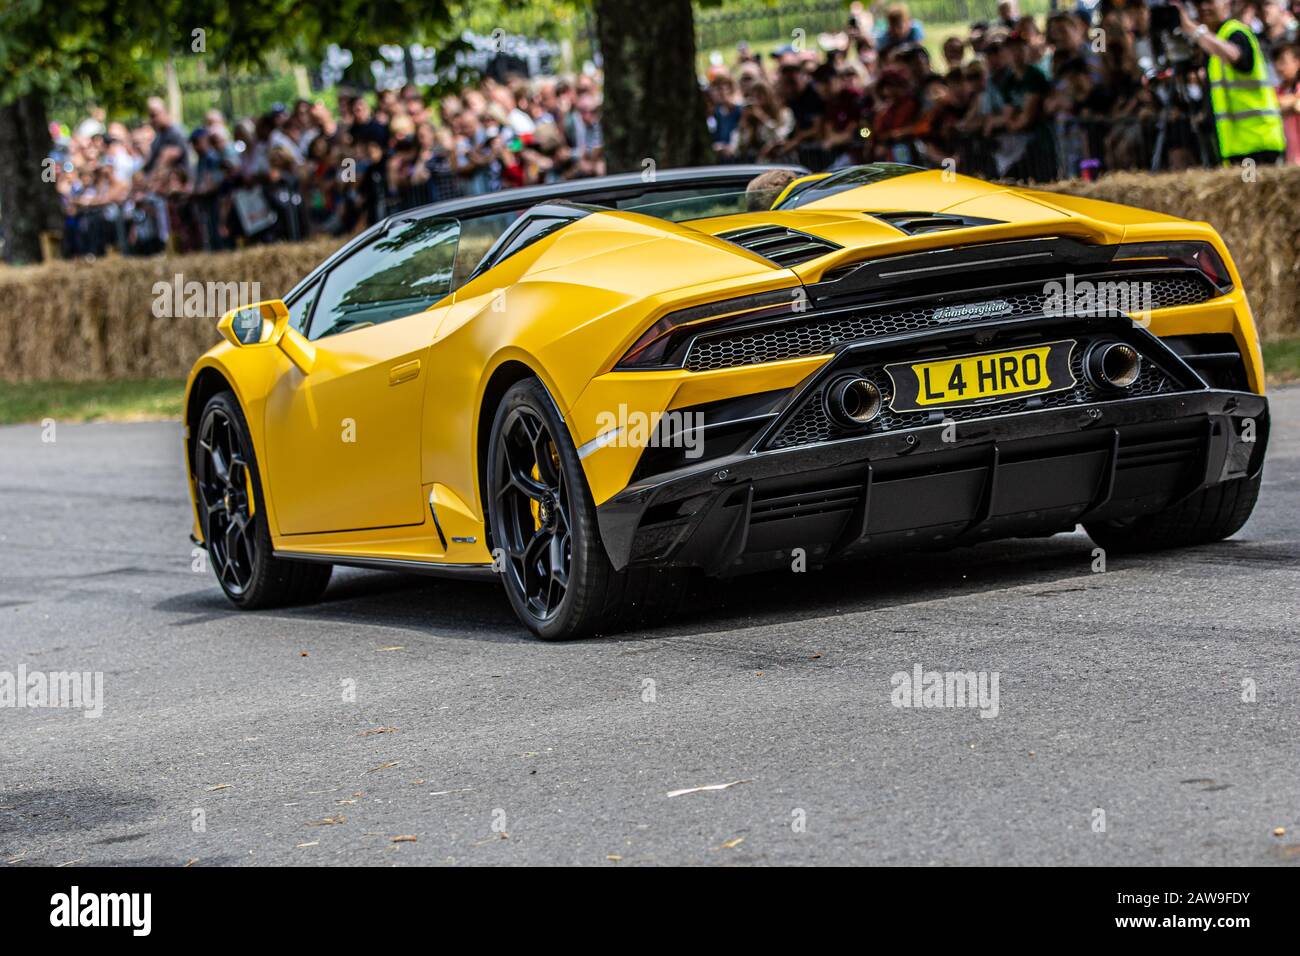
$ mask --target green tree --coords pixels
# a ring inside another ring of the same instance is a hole
[[[58,226],[59,208],[53,185],[53,170],[44,165],[51,146],[48,128],[47,98],[56,93],[81,92],[92,86],[105,98],[133,96],[133,84],[141,78],[140,51],[158,25],[158,17],[145,18],[145,5],[115,4],[108,0],[71,0],[55,3],[38,0],[8,0],[0,9],[0,226],[3,230],[5,260],[14,263],[36,262],[41,258],[39,233]]]
[[[259,64],[270,51],[283,50],[302,56],[317,56],[331,43],[340,43],[364,58],[384,43],[437,40],[453,20],[452,0],[5,0],[0,6],[0,228],[3,232],[5,260],[16,264],[41,260],[40,232],[57,226],[59,211],[51,172],[44,164],[50,150],[48,102],[59,94],[94,99],[110,108],[138,108],[155,85],[158,66],[172,56],[203,55],[232,69]]]
[[[7,262],[32,263],[41,260],[40,233],[58,226],[59,208],[51,173],[44,164],[51,147],[48,129],[50,99],[62,95],[94,100],[111,109],[138,108],[155,86],[159,66],[171,56],[205,55],[232,69],[258,64],[273,50],[303,57],[319,56],[330,42],[346,46],[359,57],[370,56],[383,42],[438,42],[466,10],[482,11],[476,0],[4,0],[0,5],[0,228]],[[603,122],[610,170],[637,170],[647,158],[662,168],[711,162],[703,101],[697,85],[693,12],[690,0],[593,0],[606,80]],[[503,10],[523,5],[521,0],[498,0]],[[575,0],[573,10],[582,9],[588,0]],[[546,0],[548,10],[563,0]]]

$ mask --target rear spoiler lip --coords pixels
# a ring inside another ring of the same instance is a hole
[[[1111,246],[1123,241],[1126,232],[1120,227],[1109,227],[1079,219],[1064,221],[1054,218],[1031,222],[1009,223],[923,233],[913,236],[901,234],[895,239],[868,246],[851,247],[792,267],[806,285],[820,282],[825,273],[860,263],[864,265],[916,254],[944,252],[971,247],[987,248],[999,244],[1072,240],[1080,245]]]
[[[1066,235],[1050,235],[1031,238],[955,245],[950,242],[936,248],[906,249],[899,254],[826,264],[814,272],[794,267],[813,300],[879,292],[924,278],[925,274],[1014,269],[1031,265],[1094,266],[1111,262],[1120,244],[1097,244]]]

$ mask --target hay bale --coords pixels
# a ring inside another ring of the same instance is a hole
[[[0,302],[5,303],[0,325],[0,381],[13,382],[61,379],[78,381],[184,376],[196,358],[219,339],[214,326],[220,314],[156,316],[154,306],[162,285],[172,286],[179,274],[182,284],[240,284],[250,293],[257,283],[262,299],[285,295],[298,280],[341,244],[339,240],[323,239],[304,243],[254,247],[233,252],[140,258],[112,257],[90,263],[58,261],[32,267],[0,269]]]

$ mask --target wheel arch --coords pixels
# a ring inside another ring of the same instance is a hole
[[[261,467],[263,449],[259,430],[256,425],[258,406],[253,396],[246,395],[239,385],[238,366],[233,366],[212,355],[204,355],[191,371],[185,395],[183,428],[186,472],[194,514],[193,538],[197,541],[203,540],[204,532],[198,511],[198,501],[194,470],[194,456],[203,411],[212,397],[222,392],[229,392],[246,420],[256,462],[261,495],[271,523],[270,531],[274,537],[275,527],[266,475]]]
[[[194,448],[197,438],[197,431],[201,415],[209,400],[215,395],[223,391],[231,391],[239,402],[238,395],[231,381],[223,371],[214,365],[208,365],[199,369],[195,375],[187,393],[185,412],[185,430],[187,461],[187,466],[192,472]]]
[[[491,431],[497,410],[509,389],[517,383],[531,378],[546,383],[533,367],[517,359],[507,359],[495,368],[486,382],[480,404],[475,435],[475,455],[477,490],[482,509],[484,534],[490,549],[491,535],[486,491],[487,461],[488,448]]]

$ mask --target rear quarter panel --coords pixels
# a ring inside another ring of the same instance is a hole
[[[595,436],[597,408],[575,417],[575,406],[594,378],[610,370],[646,327],[666,312],[724,298],[798,285],[796,276],[759,258],[738,254],[732,245],[690,229],[631,213],[596,213],[534,244],[460,288],[435,336],[422,446],[424,480],[447,485],[482,517],[478,485],[479,417],[488,384],[496,370],[509,361],[523,363],[541,379],[554,399],[577,447]]]

